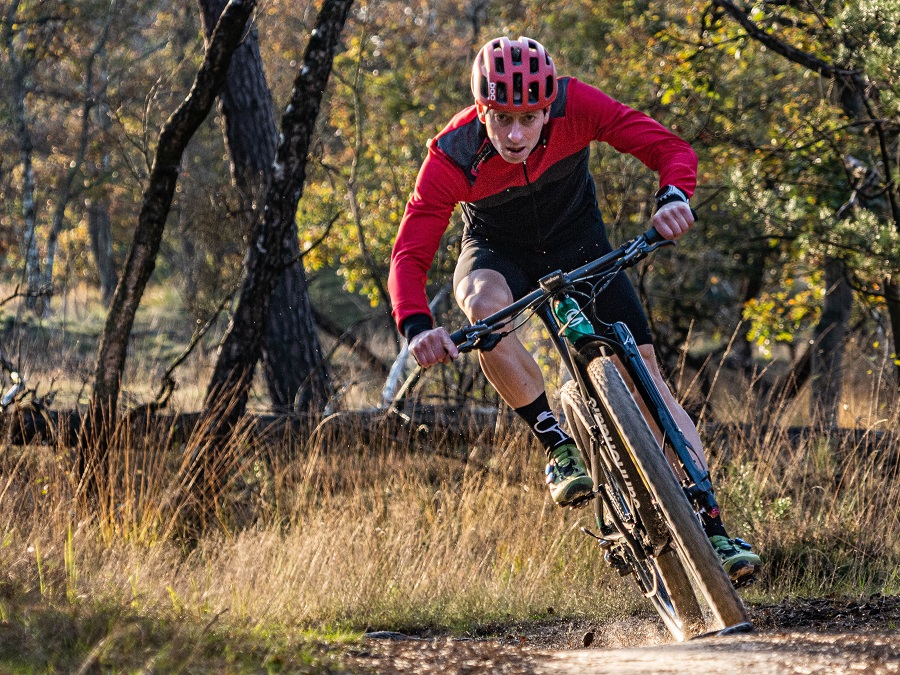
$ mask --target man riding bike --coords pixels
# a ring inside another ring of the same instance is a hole
[[[415,359],[423,368],[459,357],[447,329],[434,325],[425,293],[426,276],[455,207],[460,204],[464,225],[461,250],[454,276],[455,298],[471,323],[487,317],[536,288],[539,278],[553,271],[574,269],[612,250],[597,203],[594,181],[587,166],[591,141],[606,142],[621,152],[631,154],[660,175],[653,225],[664,238],[675,241],[695,223],[689,203],[696,183],[697,156],[687,143],[654,120],[574,78],[558,77],[552,60],[542,45],[533,39],[499,37],[484,45],[473,62],[471,84],[475,104],[459,112],[430,143],[399,229],[392,253],[389,286],[395,319]],[[479,352],[483,372],[507,404],[524,419],[547,452],[546,478],[553,501],[566,507],[594,489],[575,441],[563,430],[549,404],[540,369],[514,333],[488,352]],[[705,470],[707,463],[695,425],[671,393],[659,369],[646,317],[629,279],[622,271],[592,308],[598,321],[626,323],[662,396]],[[761,559],[730,539],[717,512],[701,514],[705,531],[735,585],[753,578]]]

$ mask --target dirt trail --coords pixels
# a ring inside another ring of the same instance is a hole
[[[534,675],[570,675],[586,673],[627,675],[670,674],[699,674],[708,675],[745,672],[755,675],[862,673],[869,675],[900,673],[900,637],[895,635],[817,634],[791,632],[763,635],[748,635],[723,638],[708,638],[694,642],[613,650],[572,650],[535,658],[533,669]]]
[[[551,675],[615,674],[630,675],[731,675],[744,672],[755,675],[864,673],[874,675],[900,674],[900,597],[878,596],[856,600],[820,599],[814,600],[794,599],[777,604],[750,608],[756,632],[744,635],[703,638],[680,644],[667,643],[668,636],[654,619],[627,619],[599,626],[586,622],[561,621],[542,625],[531,624],[509,627],[493,638],[412,637],[386,634],[366,641],[365,647],[355,653],[349,665],[352,672],[373,672],[387,675],[405,673]]]

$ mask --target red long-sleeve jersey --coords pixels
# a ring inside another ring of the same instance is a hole
[[[524,164],[511,164],[502,159],[490,143],[473,105],[460,112],[428,145],[428,153],[420,169],[414,191],[409,200],[392,252],[389,285],[394,317],[401,330],[404,319],[417,314],[430,315],[425,291],[427,274],[456,205],[460,204],[466,229],[489,236],[493,240],[540,251],[550,246],[565,246],[567,237],[582,230],[585,222],[600,219],[594,183],[587,166],[590,142],[606,142],[619,151],[630,154],[659,174],[659,186],[673,185],[692,196],[696,181],[697,157],[689,144],[651,118],[615,100],[599,90],[571,78],[560,78],[558,93],[540,141]]]

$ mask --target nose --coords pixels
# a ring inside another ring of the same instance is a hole
[[[508,138],[513,141],[521,140],[523,137],[523,128],[521,124],[518,120],[514,120],[510,126],[508,134]]]

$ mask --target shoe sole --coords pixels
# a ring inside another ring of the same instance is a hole
[[[569,490],[560,500],[554,499],[554,502],[561,507],[567,507],[589,496],[593,493],[593,482],[580,484],[576,483],[571,486]]]
[[[735,588],[741,588],[750,584],[756,580],[756,566],[751,563],[736,563],[729,572],[729,577],[732,583]]]

